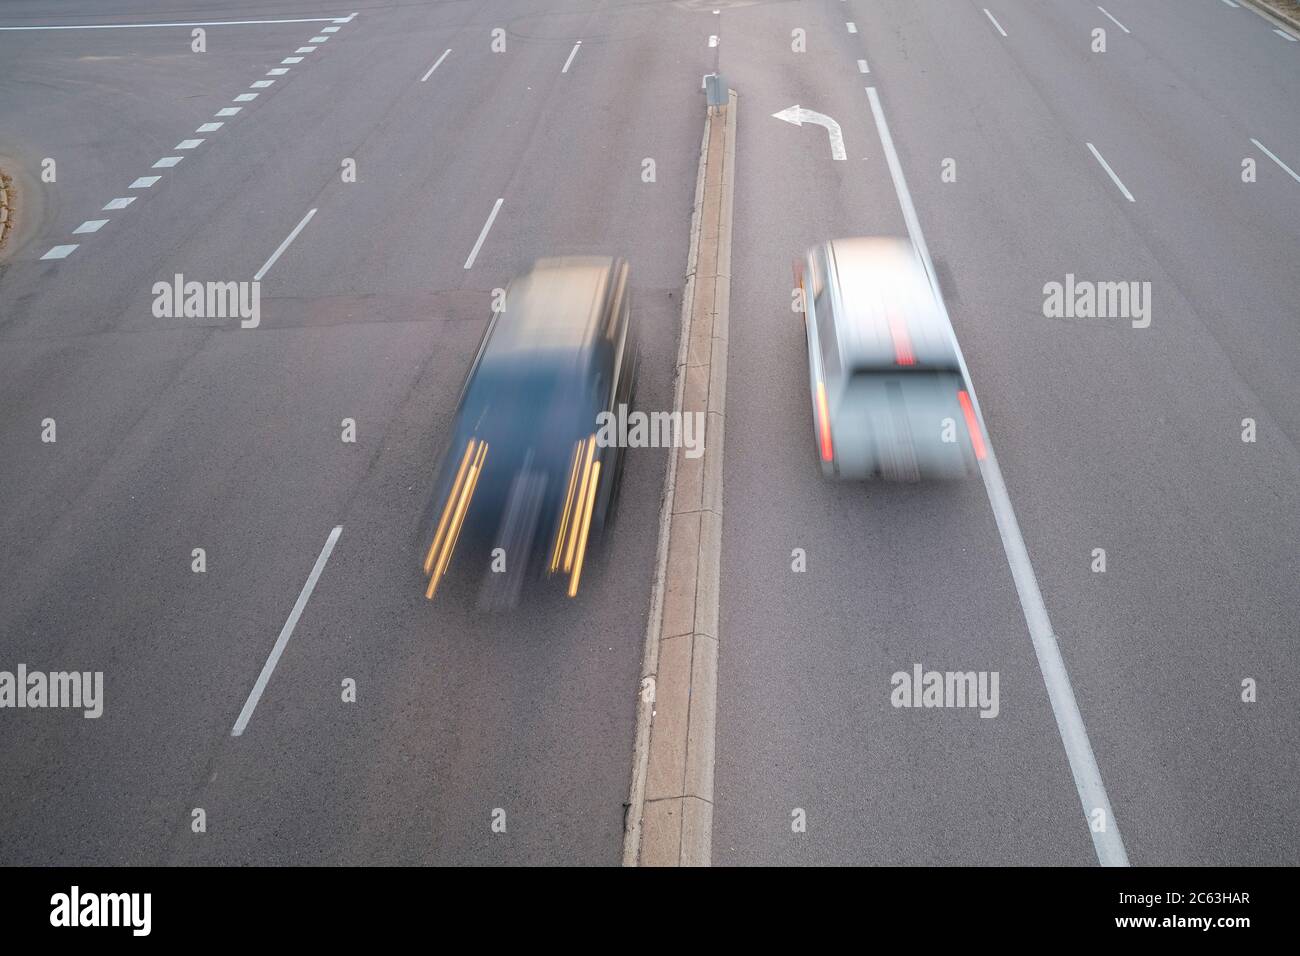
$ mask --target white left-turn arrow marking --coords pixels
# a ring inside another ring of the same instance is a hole
[[[801,127],[805,122],[823,126],[827,131],[829,136],[833,160],[842,161],[846,160],[846,155],[841,128],[838,122],[823,114],[796,105],[771,115],[774,117]]]

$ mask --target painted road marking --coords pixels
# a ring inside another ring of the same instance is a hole
[[[174,149],[181,150],[190,150],[196,148],[206,140],[199,138],[197,139],[187,139],[182,141],[175,146]]]
[[[471,268],[482,245],[503,203],[503,198],[498,198],[495,203],[479,235],[477,240],[466,261],[463,268],[467,270]]]
[[[315,51],[316,47],[312,46],[304,46],[297,48],[294,52],[297,54],[305,54],[310,53]]]
[[[1130,203],[1135,201],[1133,196],[1114,172],[1104,158],[1094,146],[1090,142],[1086,144],[1089,149]]]
[[[1283,38],[1291,42],[1298,42],[1298,38],[1280,29],[1274,29],[1273,32]]]
[[[73,230],[73,235],[87,234],[91,234],[98,231],[110,220],[104,219],[98,220],[89,220],[82,223],[77,228]]]
[[[1300,183],[1300,176],[1288,166],[1259,141],[1251,137],[1251,142],[1265,153],[1271,159],[1294,179]]]
[[[176,166],[182,161],[183,157],[178,156],[162,157],[153,164],[153,168],[171,168]]]
[[[331,532],[289,616],[240,713],[231,733],[235,738],[242,735],[290,637],[334,547],[342,531],[342,526],[336,526]]]
[[[421,79],[421,83],[427,81],[432,74],[450,53],[452,51],[449,47],[433,64]]]
[[[111,211],[123,209],[130,205],[134,200],[135,197],[120,197],[112,200],[102,207],[102,211]]]
[[[245,93],[238,95],[234,98],[233,102],[249,102],[257,98],[259,94],[257,93]]]
[[[78,248],[78,244],[69,244],[54,246],[41,257],[42,260],[51,260],[64,259],[73,251]]]
[[[276,80],[260,79],[250,84],[250,89],[264,89],[270,87]]]
[[[214,115],[218,117],[228,117],[236,115],[237,113],[241,111],[242,107],[227,107],[218,111]]]
[[[149,188],[161,178],[160,176],[147,176],[138,178],[128,187],[131,189]]]
[[[194,131],[197,133],[208,133],[217,131],[224,126],[224,122],[209,122],[203,124]]]
[[[1049,697],[1099,862],[1105,866],[1128,866],[1128,858],[1076,700],[1008,494],[968,370],[954,332],[951,339],[987,449],[980,468]],[[939,290],[934,268],[875,87],[865,88],[910,236],[935,289]],[[1105,829],[1099,832],[1090,825],[1097,810],[1104,812]],[[940,293],[936,299],[948,319],[946,306]]]
[[[198,27],[323,22],[342,22],[332,18],[301,18],[297,19],[282,19],[188,22],[159,22],[116,24],[13,26],[0,26],[0,31],[32,31],[55,30],[155,28],[178,27]]]
[[[280,63],[290,65],[302,63],[304,58],[300,56],[295,56],[293,57],[285,57]]]
[[[845,24],[848,33],[852,34],[856,34],[858,32],[857,28],[856,23],[850,21]]]
[[[312,208],[296,226],[254,276],[254,281],[260,281],[301,231],[317,212],[317,208]]]
[[[859,59],[858,58],[857,63],[860,73],[865,74],[871,73],[866,59]]]
[[[987,7],[982,10],[1004,38],[1008,36],[1005,30],[1001,26],[994,16]]]
[[[1097,9],[1118,26],[1127,34],[1131,33],[1131,31],[1107,11],[1102,6],[1098,5]]]
[[[566,60],[562,69],[562,74],[568,72],[569,68],[581,46],[581,40],[578,40],[575,44]]]
[[[279,67],[268,70],[266,76],[283,76],[289,72],[288,68],[282,67]]]

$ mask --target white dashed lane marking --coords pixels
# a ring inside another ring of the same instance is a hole
[[[120,197],[112,200],[101,208],[104,211],[111,211],[123,209],[132,203],[135,197]]]
[[[78,248],[78,244],[67,244],[53,247],[40,258],[43,260],[51,260],[64,259],[73,251]]]
[[[82,223],[77,228],[73,230],[73,235],[90,234],[95,233],[105,225],[109,220],[104,219],[98,220],[89,220]]]

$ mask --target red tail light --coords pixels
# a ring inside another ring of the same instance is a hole
[[[973,449],[978,460],[984,460],[986,456],[986,450],[980,427],[969,396],[965,390],[958,390],[958,396],[959,402],[966,420],[971,438]]]

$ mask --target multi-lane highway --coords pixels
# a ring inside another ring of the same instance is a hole
[[[642,337],[641,408],[669,410],[705,104],[701,76],[719,70],[738,95],[712,839],[715,864],[1096,864],[1247,864],[1300,863],[1300,422],[1298,33],[1228,0],[995,0],[807,0],[801,3],[488,0],[482,3],[16,2],[0,7],[0,170],[11,176],[17,223],[0,255],[0,670],[103,671],[103,716],[51,709],[0,709],[0,863],[616,863],[621,859],[647,616],[651,611],[666,451],[632,452],[615,531],[578,595],[487,614],[465,593],[424,601],[416,537],[462,385],[499,289],[540,255],[626,255]],[[831,484],[817,469],[801,318],[792,308],[791,260],[816,240],[870,234],[910,235],[928,248],[981,408],[995,462],[965,484]],[[997,710],[894,707],[891,674],[925,670],[997,673]],[[155,283],[260,282],[257,321],[160,311]],[[1148,288],[1145,314],[1084,318],[1049,315],[1043,287],[1074,280]],[[824,115],[833,128],[773,117],[794,105]],[[1087,800],[1101,792],[1112,808],[1100,837]]]

